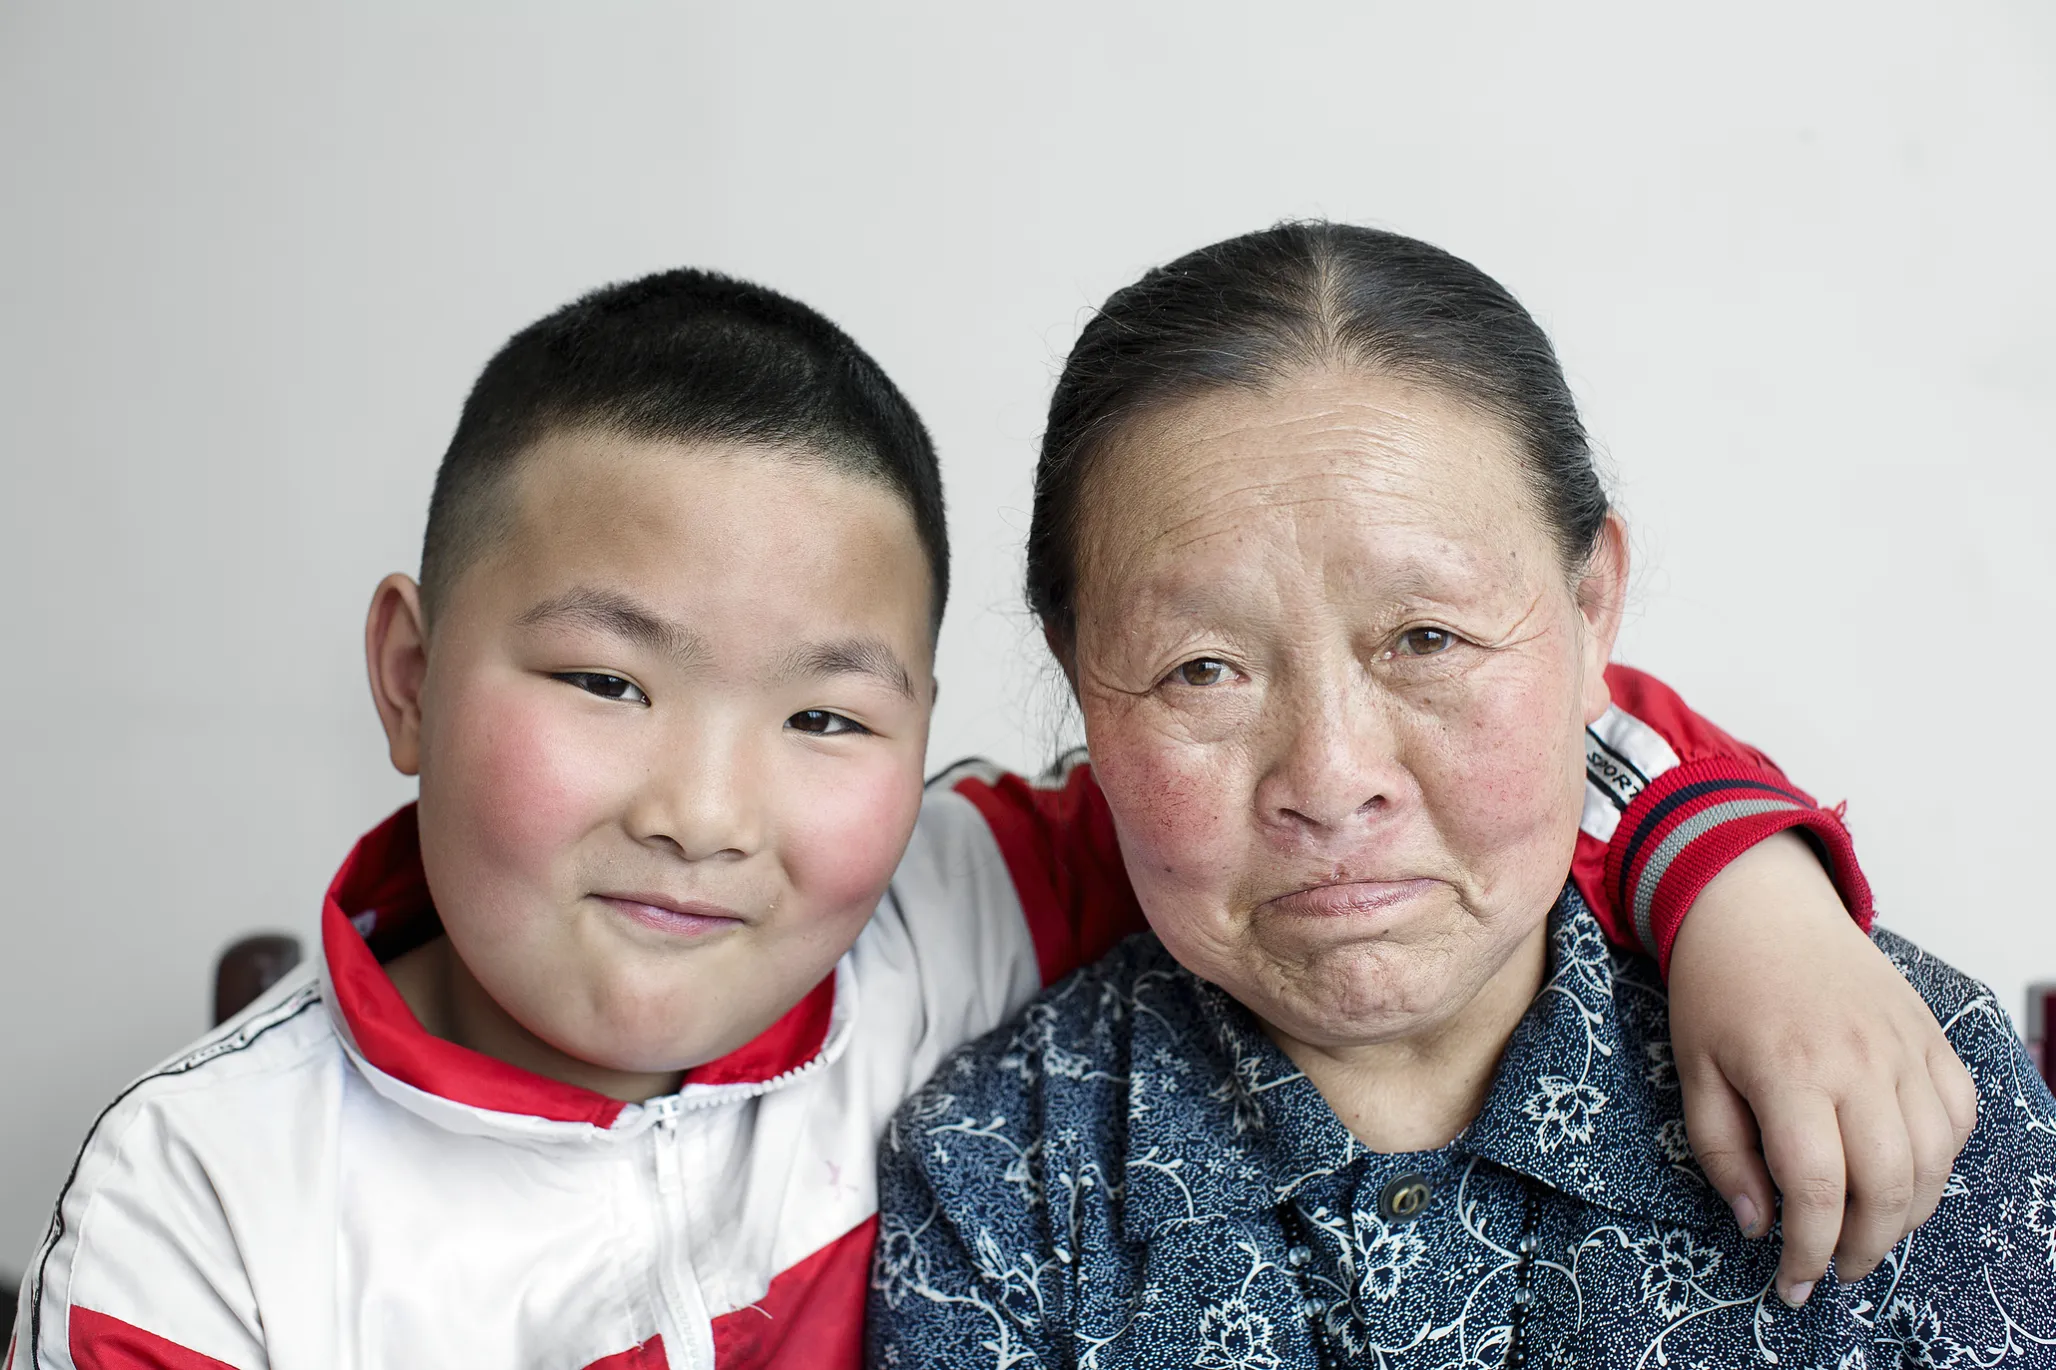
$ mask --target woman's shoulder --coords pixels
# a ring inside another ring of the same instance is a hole
[[[1879,927],[1872,932],[1873,941],[1926,1003],[1979,1090],[1979,1124],[1956,1169],[1960,1178],[1982,1157],[2021,1155],[2023,1148],[2034,1153],[2041,1170],[2056,1171],[2056,1103],[1997,995],[1988,985],[1961,971],[1904,937]],[[2049,1271],[2056,1275],[2056,1234],[2052,1234]],[[2056,1198],[2056,1173],[2047,1177],[2052,1198]]]
[[[1879,928],[1872,938],[1926,1002],[1978,1088],[1978,1121],[1952,1171],[1941,1202],[1927,1223],[1889,1255],[1885,1264],[1857,1289],[1876,1288],[1880,1332],[1899,1341],[1910,1359],[1915,1345],[1934,1352],[1923,1364],[2014,1363],[2044,1355],[2056,1344],[2056,1105],[1993,990],[1901,936]],[[1972,1347],[1985,1347],[1985,1359],[1973,1355]]]
[[[930,1080],[903,1105],[894,1121],[895,1129],[929,1123],[946,1114],[1005,1116],[1018,1122],[1047,1111],[1053,1102],[1059,1108],[1116,1107],[1125,1092],[1137,1003],[1165,998],[1163,990],[1186,976],[1151,933],[1129,937],[1105,957],[1043,990],[1010,1020],[948,1055]]]
[[[1990,987],[1954,967],[1903,936],[1880,926],[1873,928],[1872,940],[1921,996],[1947,1030],[1950,1019],[1969,1014],[1978,1032],[1999,1031],[2010,1041],[2015,1039],[2011,1024]]]
[[[1978,1088],[1980,1114],[1976,1131],[1957,1164],[1960,1179],[1982,1159],[2033,1152],[2039,1169],[2056,1172],[2056,1102],[2027,1053],[2016,1028],[1993,989],[1966,974],[1906,938],[1881,928],[1873,930],[1873,941],[1925,1001]],[[2056,1232],[2052,1232],[2048,1269],[2056,1275]],[[2056,1173],[2045,1176],[2052,1201],[2056,1201]],[[2056,1207],[2050,1208],[2051,1219],[2056,1222]]]
[[[1003,1252],[1044,1254],[1052,1239],[1046,1223],[1054,1191],[1063,1189],[1070,1228],[1108,1234],[1119,1231],[1136,1004],[1157,986],[1184,975],[1152,935],[1138,933],[1100,960],[1043,991],[1016,1018],[947,1056],[928,1083],[906,1100],[887,1127],[879,1149],[880,1223],[877,1287],[888,1306],[912,1318],[925,1304],[903,1310],[905,1300],[942,1280],[956,1243],[976,1252],[981,1272]],[[1030,1268],[1043,1256],[1021,1255]],[[971,1296],[951,1285],[950,1298]]]

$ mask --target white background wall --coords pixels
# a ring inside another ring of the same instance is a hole
[[[0,768],[0,1268],[21,1268],[92,1114],[125,1080],[202,1029],[217,948],[252,928],[312,933],[321,889],[353,837],[409,794],[386,766],[359,659],[360,615],[380,574],[413,566],[432,471],[475,370],[510,331],[592,285],[683,262],[757,276],[826,309],[878,355],[927,416],[945,453],[958,561],[933,753],[1037,763],[1062,727],[1015,590],[1034,448],[1053,370],[1090,304],[1159,259],[1287,215],[1323,214],[1399,228],[1471,257],[1520,293],[1556,337],[1638,530],[1640,607],[1623,648],[1825,796],[1845,798],[1886,919],[2019,1001],[2026,979],[2056,976],[2056,913],[2041,871],[2056,823],[2049,699],[2056,666],[2056,9],[2045,0],[1730,0],[1721,6],[1404,2],[959,5],[118,5],[19,0],[0,7]]]

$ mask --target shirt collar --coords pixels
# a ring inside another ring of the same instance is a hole
[[[1578,1200],[1633,1217],[1704,1228],[1733,1221],[1689,1155],[1669,1041],[1666,996],[1652,961],[1607,947],[1598,924],[1573,887],[1567,885],[1550,915],[1550,959],[1545,983],[1510,1039],[1484,1106],[1467,1130],[1438,1155],[1458,1164],[1472,1156],[1533,1179]],[[1161,965],[1137,976],[1134,1000],[1125,1225],[1130,1239],[1143,1240],[1166,1224],[1206,1212],[1248,1212],[1273,1207],[1311,1181],[1332,1175],[1368,1154],[1245,1008],[1217,988],[1191,975],[1158,948]]]
[[[1550,914],[1551,959],[1543,988],[1512,1036],[1485,1104],[1460,1141],[1478,1156],[1588,1203],[1630,1216],[1701,1228],[1734,1223],[1728,1208],[1692,1159],[1685,1133],[1679,1082],[1672,1057],[1667,998],[1656,964],[1644,956],[1608,946],[1599,925],[1574,887],[1567,885]]]
[[[409,803],[359,840],[333,880],[324,903],[322,933],[325,976],[343,1032],[366,1064],[418,1090],[470,1108],[605,1128],[613,1127],[627,1106],[605,1095],[543,1077],[429,1034],[421,1027],[384,970],[381,962],[440,933],[421,862],[415,805]],[[761,1085],[796,1070],[823,1054],[837,1013],[836,976],[833,972],[770,1027],[735,1051],[687,1071],[682,1092],[689,1097],[703,1088]]]

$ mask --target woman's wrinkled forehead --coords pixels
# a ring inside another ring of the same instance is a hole
[[[1357,370],[1309,372],[1266,391],[1221,388],[1138,415],[1101,453],[1079,507],[1077,587],[1080,606],[1130,591],[1138,575],[1231,576],[1265,546],[1301,543],[1325,530],[1375,526],[1405,533],[1412,548],[1458,563],[1519,553],[1553,554],[1553,544],[1523,469],[1518,441],[1501,421],[1445,389]]]

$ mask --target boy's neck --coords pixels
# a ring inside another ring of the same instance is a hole
[[[534,1035],[508,1014],[477,982],[444,935],[393,959],[384,967],[400,995],[424,1030],[432,1035],[532,1073],[625,1102],[640,1102],[678,1091],[683,1072],[645,1073],[613,1070],[572,1057]]]

